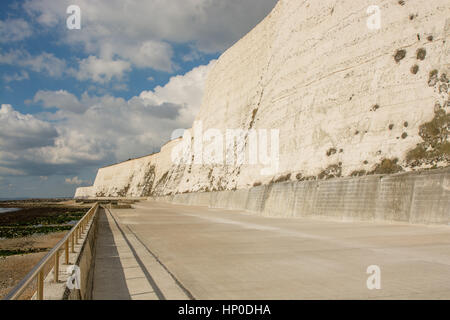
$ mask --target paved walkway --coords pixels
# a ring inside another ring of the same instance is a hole
[[[246,213],[187,206],[179,206],[157,202],[147,201],[135,204],[133,209],[101,211],[99,234],[94,279],[94,299],[236,299],[450,299],[450,226],[415,226],[411,225],[328,221],[324,220],[267,218]],[[381,270],[381,290],[367,290],[367,267],[377,265]]]
[[[142,300],[187,299],[188,297],[170,275],[147,249],[143,246],[126,225],[121,225],[109,209],[100,211],[99,223],[94,274],[93,295],[93,300]]]

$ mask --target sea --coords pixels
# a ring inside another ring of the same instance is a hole
[[[20,208],[0,208],[0,214],[2,213],[13,212],[21,210]]]
[[[13,212],[21,210],[20,208],[4,208],[0,207],[0,214],[2,213]],[[4,201],[21,200],[25,200],[28,198],[0,198],[0,201]]]

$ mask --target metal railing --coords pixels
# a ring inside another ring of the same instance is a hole
[[[3,298],[3,300],[15,300],[19,298],[32,282],[36,279],[37,281],[37,287],[36,296],[37,300],[44,300],[44,280],[46,276],[44,268],[45,269],[49,262],[53,260],[54,280],[56,284],[59,280],[60,251],[64,251],[65,259],[65,264],[68,265],[70,253],[75,253],[75,246],[82,237],[83,232],[84,232],[97,213],[100,205],[96,202],[94,205],[78,222],[68,233],[64,238],[60,240],[56,246],[42,258],[38,264],[26,275],[10,293]]]

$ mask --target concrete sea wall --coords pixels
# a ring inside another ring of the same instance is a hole
[[[219,208],[239,210],[244,210],[266,216],[279,217],[317,217],[356,221],[383,221],[400,222],[416,224],[433,224],[450,225],[450,168],[420,172],[391,175],[379,175],[318,181],[288,182],[255,187],[247,190],[226,191],[205,193],[190,193],[161,197],[155,199],[177,204],[208,206],[212,208]]]

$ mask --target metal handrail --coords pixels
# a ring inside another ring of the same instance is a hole
[[[44,271],[45,266],[49,263],[52,258],[54,259],[54,278],[55,282],[58,282],[59,270],[59,253],[64,247],[65,253],[65,263],[69,265],[69,247],[71,243],[71,252],[74,253],[74,247],[78,242],[84,230],[95,216],[98,211],[99,205],[100,204],[96,203],[94,205],[64,237],[64,238],[60,240],[56,246],[42,258],[38,264],[17,284],[15,288],[10,291],[2,300],[15,300],[20,297],[33,280],[37,279],[37,300],[43,300],[44,296],[43,290],[44,288],[44,280],[45,276]]]

